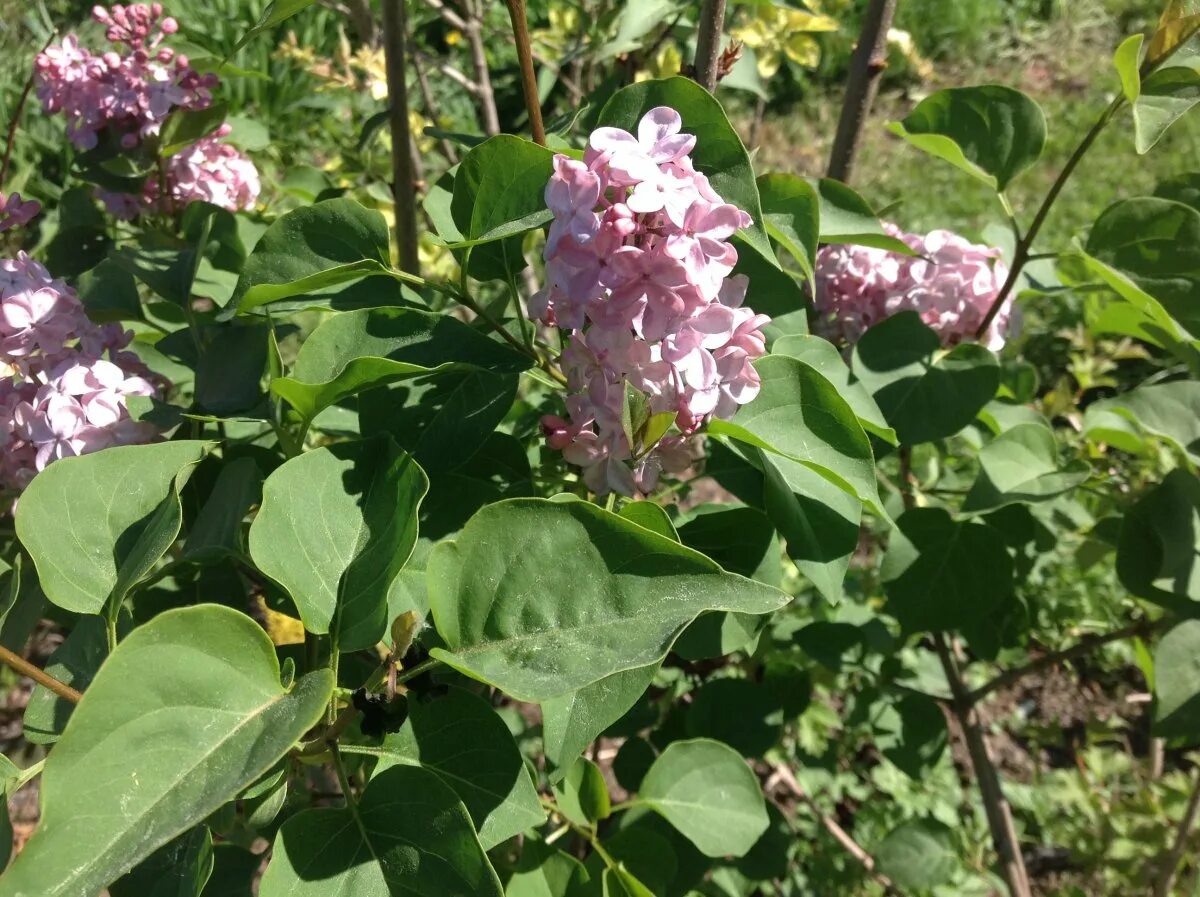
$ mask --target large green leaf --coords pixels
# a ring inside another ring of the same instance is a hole
[[[648,666],[663,658],[680,632],[703,611],[728,610],[764,614],[781,607],[789,598],[775,589],[726,572],[707,557],[586,502],[518,499],[487,506],[469,521],[456,542],[438,544],[430,558],[427,575],[431,610],[444,645],[432,654],[467,675],[492,684],[519,699],[538,702],[573,691],[618,672]]]
[[[726,745],[706,739],[672,742],[655,761],[643,781],[636,800],[649,806],[660,814],[708,857],[744,856],[768,827],[769,821],[763,796],[757,778],[738,753]]]
[[[1192,738],[1200,736],[1200,620],[1187,620],[1178,624],[1163,637],[1156,650],[1154,660],[1155,722],[1154,727],[1157,734],[1166,737],[1182,736]]]
[[[184,545],[182,559],[197,562],[213,562],[224,558],[244,555],[243,521],[253,506],[261,504],[263,477],[254,460],[248,457],[240,457],[224,464],[211,491],[191,527]]]
[[[820,227],[819,218],[820,199],[813,186],[800,177],[790,174],[766,174],[758,177],[756,181],[761,199],[765,226],[769,235],[792,255],[811,282],[813,276]]]
[[[397,308],[377,308],[335,314],[315,330],[301,347],[290,377],[274,379],[271,390],[288,401],[304,419],[310,420],[325,408],[359,392],[428,373],[480,369],[498,373],[518,373],[531,367],[531,360],[453,317]]]
[[[526,842],[505,890],[505,897],[568,897],[586,884],[588,875],[582,864],[572,856],[544,842],[529,838]]]
[[[208,828],[200,824],[157,850],[135,868],[108,887],[109,897],[200,897],[213,870],[214,860],[212,837]]]
[[[1007,430],[983,448],[979,453],[980,472],[964,501],[962,508],[963,512],[981,512],[1016,503],[1033,503],[1052,499],[1082,484],[1090,474],[1090,468],[1086,461],[1076,460],[1063,467],[1059,465],[1058,448],[1053,432],[1047,424],[1040,422],[1019,424]]]
[[[123,446],[56,462],[36,477],[22,496],[16,516],[16,533],[36,566],[41,587],[52,602],[77,613],[99,613],[111,599],[119,602],[139,580],[148,574],[178,536],[182,521],[178,491],[210,444],[199,441],[179,441],[140,446]]]
[[[1127,393],[1095,403],[1088,408],[1089,416],[1105,410],[1128,418],[1143,431],[1166,440],[1195,463],[1200,464],[1200,383],[1193,380],[1178,380],[1170,382],[1141,386]]]
[[[1140,83],[1140,92],[1132,107],[1135,130],[1135,146],[1138,154],[1145,154],[1156,144],[1168,128],[1200,101],[1200,56],[1188,55],[1147,75]]]
[[[972,87],[950,88],[939,91],[926,98],[901,122],[891,124],[888,129],[925,152],[943,159],[998,191],[1003,191],[1011,180],[1040,158],[1046,139],[1046,123],[1044,115],[1037,103],[1019,91],[998,84]]]
[[[1200,553],[1200,480],[1186,471],[1178,469],[1169,473],[1161,484],[1142,496],[1126,513],[1121,526],[1116,567],[1121,583],[1135,595],[1182,612],[1193,612],[1200,599],[1200,565],[1196,562]]]
[[[904,312],[888,318],[868,330],[855,346],[852,359],[852,371],[870,394],[903,444],[914,445],[952,436],[971,423],[979,412],[995,395],[1000,383],[1000,371],[995,355],[976,343],[963,343],[946,353],[942,352],[937,334],[925,325],[915,312]]]
[[[874,850],[877,870],[906,891],[923,891],[949,881],[960,865],[954,846],[954,832],[943,823],[934,819],[913,819],[893,829]]]
[[[484,853],[466,810],[456,794],[432,772],[418,766],[396,765],[373,777],[355,807],[308,809],[287,820],[277,835],[271,861],[261,881],[260,897],[502,897],[501,884]]]
[[[79,897],[96,893],[163,844],[201,820],[257,779],[319,720],[333,689],[332,675],[324,669],[305,676],[289,690],[281,687],[275,650],[265,632],[247,616],[217,605],[203,605],[162,613],[124,639],[97,674],[48,759],[41,782],[42,815],[38,829],[0,882],[2,897]]]
[[[708,432],[726,436],[802,464],[854,497],[882,512],[870,442],[855,413],[833,384],[809,364],[783,355],[769,355],[754,363],[762,381],[761,393],[754,401],[742,406],[731,422],[715,420],[710,423]]]
[[[387,594],[416,545],[418,508],[428,488],[428,480],[418,464],[387,436],[320,448],[287,461],[266,479],[262,506],[250,530],[249,549],[257,567],[289,591],[309,632],[332,633],[340,650],[348,651],[374,647],[383,637],[388,623]]]
[[[635,134],[641,117],[655,107],[666,106],[676,110],[682,118],[683,132],[696,135],[697,143],[691,155],[696,168],[708,177],[714,190],[727,202],[737,206],[751,215],[755,223],[740,233],[747,244],[774,266],[778,266],[763,224],[763,211],[749,156],[738,135],[716,99],[696,82],[683,76],[665,79],[643,81],[623,88],[615,93],[601,110],[597,125],[618,127]]]
[[[387,273],[390,261],[387,225],[382,215],[348,198],[336,198],[296,209],[280,217],[265,231],[246,262],[229,307],[240,312],[247,312],[264,305],[291,297],[328,289],[369,275]]]
[[[451,211],[456,227],[464,238],[464,245],[477,245],[513,236],[543,225],[552,220],[553,214],[546,206],[544,191],[553,171],[553,152],[532,142],[511,135],[503,134],[489,138],[466,154],[454,175]]]
[[[1000,533],[987,524],[976,522],[956,522],[947,511],[939,508],[915,508],[899,517],[880,570],[888,598],[886,609],[898,619],[905,632],[949,630],[979,622],[1014,596],[1013,565]]]
[[[53,653],[46,663],[46,672],[80,692],[86,690],[108,654],[107,631],[106,622],[102,617],[89,615],[80,617],[63,643]],[[44,686],[37,685],[29,697],[22,722],[24,737],[32,743],[48,743],[58,740],[74,708],[71,702],[56,695]]]
[[[1200,211],[1182,203],[1158,197],[1138,197],[1117,202],[1103,212],[1089,232],[1086,249],[1088,255],[1125,276],[1139,289],[1153,298],[1177,321],[1194,334],[1200,331]]]
[[[603,772],[590,759],[576,758],[560,781],[554,783],[553,790],[557,806],[565,817],[578,825],[592,826],[611,815],[611,802]]]
[[[484,849],[489,849],[526,830],[541,825],[546,816],[517,747],[505,723],[483,699],[461,689],[453,689],[445,696],[426,702],[410,702],[409,715],[400,731],[385,737],[375,775],[396,764],[418,765],[433,772],[458,795],[470,814]]]

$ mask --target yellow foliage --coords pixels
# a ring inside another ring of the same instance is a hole
[[[820,63],[820,47],[811,33],[837,31],[838,22],[829,16],[761,3],[750,20],[731,30],[731,36],[756,52],[758,72],[763,79],[770,78],[778,71],[785,57],[794,63],[806,67],[814,67]]]

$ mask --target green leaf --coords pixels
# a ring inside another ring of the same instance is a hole
[[[198,109],[191,109],[180,107],[173,109],[163,122],[159,134],[159,155],[164,158],[172,156],[212,133],[223,124],[226,113],[226,106],[222,103],[215,103],[206,107]]]
[[[622,504],[618,512],[621,517],[676,542],[680,541],[674,525],[667,513],[662,506],[648,500],[639,500]]]
[[[936,700],[922,694],[907,694],[900,698],[889,710],[890,719],[886,716],[876,724],[876,729],[885,729],[878,733],[876,740],[885,757],[917,783],[931,771],[943,754],[948,743],[948,733],[945,716]],[[891,729],[883,728],[890,723]]]
[[[1127,393],[1095,403],[1088,408],[1088,417],[1107,411],[1121,416],[1133,422],[1140,430],[1165,440],[1195,463],[1200,465],[1200,383],[1190,380],[1178,380],[1170,382],[1141,386]]]
[[[397,765],[378,773],[370,781],[355,808],[326,808],[305,810],[285,822],[276,837],[271,861],[261,881],[260,897],[459,897],[502,897],[502,887],[479,842],[467,812],[457,795],[433,773],[420,767]]]
[[[79,298],[85,308],[90,319],[100,323],[119,321],[138,321],[144,318],[136,282],[132,274],[110,259],[105,259],[94,268],[80,275],[76,287]]]
[[[240,49],[253,38],[273,28],[312,5],[317,0],[273,0],[266,7],[261,17],[254,27],[243,36],[234,47],[234,52]]]
[[[550,781],[557,781],[570,769],[571,763],[600,735],[623,716],[641,697],[652,683],[660,665],[656,662],[646,666],[614,673],[574,691],[542,701],[543,735],[543,749],[548,765],[552,767]]]
[[[710,433],[726,436],[804,465],[854,497],[882,512],[870,443],[854,412],[832,383],[810,365],[787,356],[769,355],[754,363],[762,381],[761,392],[754,402],[741,406],[732,421],[713,420],[707,428]]]
[[[456,226],[465,239],[454,246],[479,245],[517,235],[548,223],[554,216],[545,203],[544,192],[553,172],[553,153],[544,147],[511,135],[503,134],[489,138],[466,154],[454,176],[451,212]]]
[[[211,491],[189,531],[181,559],[199,563],[215,562],[227,557],[244,556],[243,522],[251,508],[261,504],[263,477],[254,460],[248,457],[240,457],[224,464]]]
[[[682,132],[696,135],[697,143],[691,155],[696,169],[708,176],[712,187],[725,202],[734,204],[751,215],[755,223],[739,233],[746,243],[774,267],[778,265],[763,224],[763,211],[749,156],[738,135],[716,99],[695,81],[681,76],[665,79],[642,81],[618,90],[608,101],[599,114],[597,125],[617,127],[636,134],[638,123],[644,114],[656,107],[667,106],[679,112],[683,125]]]
[[[580,756],[570,767],[561,781],[555,784],[553,789],[557,806],[566,818],[579,825],[592,826],[609,816],[611,811],[610,798],[603,774],[596,764]]]
[[[902,122],[889,125],[889,129],[921,150],[944,160],[998,191],[1003,192],[1011,180],[1040,158],[1046,139],[1046,124],[1044,115],[1037,103],[1020,91],[997,85],[984,86],[944,89],[925,98]]]
[[[1123,93],[1127,101],[1132,104],[1136,103],[1141,91],[1141,78],[1139,70],[1140,58],[1145,36],[1141,33],[1130,36],[1122,42],[1114,54],[1113,63],[1119,77]]]
[[[1013,566],[1000,533],[987,524],[976,522],[956,522],[947,511],[937,508],[915,508],[899,517],[880,570],[888,599],[886,610],[898,620],[906,633],[951,630],[980,621],[1014,596]]]
[[[654,893],[640,881],[621,864],[614,868],[605,868],[602,874],[602,897],[654,897]]]
[[[1156,144],[1168,128],[1200,101],[1200,55],[1182,56],[1179,62],[1160,68],[1147,75],[1140,83],[1140,93],[1133,105],[1133,116],[1135,128],[1135,149],[1140,154],[1145,154]]]
[[[819,242],[824,243],[847,243],[872,247],[907,255],[915,255],[914,251],[904,242],[886,233],[876,213],[863,197],[845,184],[829,178],[809,179],[819,198]]]
[[[311,420],[321,410],[359,392],[416,376],[438,372],[484,370],[496,373],[518,373],[531,367],[532,361],[453,317],[397,308],[378,308],[346,312],[330,317],[314,331],[300,349],[291,376],[273,380],[271,390],[288,401],[305,420]]]
[[[744,856],[770,825],[764,799],[757,779],[742,757],[725,744],[705,739],[672,742],[656,760],[645,777],[636,800],[654,809],[708,857]]]
[[[588,876],[583,864],[570,855],[543,842],[530,838],[525,841],[525,846],[516,864],[505,891],[505,897],[568,897],[586,884]]]
[[[1154,654],[1154,687],[1156,700],[1154,722],[1155,733],[1162,737],[1180,737],[1193,738],[1200,735],[1200,620],[1186,620],[1173,627],[1161,640]]]
[[[798,334],[781,337],[771,346],[771,353],[795,358],[813,367],[834,385],[853,410],[866,431],[893,445],[897,444],[897,434],[888,424],[875,401],[865,387],[854,378],[848,365],[836,347],[826,340],[813,335]]]
[[[99,613],[111,598],[118,603],[138,581],[149,573],[177,537],[183,517],[177,493],[210,444],[199,441],[178,441],[149,445],[116,447],[82,456],[60,460],[35,477],[21,498],[16,517],[16,533],[36,566],[41,586],[50,600],[61,607],[79,613]]]
[[[82,692],[87,689],[108,654],[106,621],[101,616],[87,615],[79,618],[65,640],[49,657],[45,669],[54,678]],[[34,744],[52,743],[59,738],[74,708],[74,704],[56,695],[44,686],[37,685],[30,696],[22,721],[24,737]]]
[[[946,353],[942,352],[937,334],[925,325],[916,312],[904,312],[886,319],[868,330],[854,347],[852,362],[853,373],[872,396],[903,445],[914,445],[953,436],[973,421],[978,413],[995,395],[1000,384],[1000,371],[995,355],[976,343],[963,343]]]
[[[262,506],[250,530],[249,547],[257,568],[289,591],[308,632],[331,633],[341,651],[373,648],[384,636],[388,622],[387,594],[417,542],[417,510],[428,489],[428,480],[418,464],[388,437],[325,446],[291,459],[266,478]]]
[[[1192,613],[1200,599],[1200,565],[1196,562],[1200,551],[1200,480],[1184,470],[1176,469],[1168,474],[1161,484],[1143,495],[1126,513],[1121,525],[1116,566],[1120,582],[1135,595],[1183,613]]]
[[[39,827],[0,883],[2,897],[71,897],[96,893],[162,845],[209,815],[262,775],[320,719],[333,689],[332,675],[325,669],[308,674],[288,692],[281,687],[275,650],[264,630],[247,616],[217,605],[202,605],[162,613],[130,634],[102,666],[47,760],[41,782],[42,815]]]
[[[890,879],[899,887],[906,890],[925,890],[945,883],[950,880],[961,865],[956,853],[953,831],[943,823],[931,818],[910,820],[893,829],[874,851],[877,871]]]
[[[456,542],[439,544],[431,555],[427,574],[431,611],[445,646],[430,653],[466,675],[493,684],[517,699],[538,702],[582,688],[616,672],[647,666],[661,660],[683,628],[705,610],[730,610],[761,614],[780,608],[789,598],[777,590],[728,573],[702,555],[586,502],[518,499],[487,506],[471,519]]]
[[[747,680],[725,677],[711,679],[692,692],[692,703],[687,707],[685,725],[688,736],[709,738],[727,745],[746,757],[760,757],[776,745],[782,730],[782,719],[778,714],[779,704],[767,686]]]
[[[764,224],[769,235],[778,242],[796,259],[805,275],[812,281],[820,229],[819,214],[820,201],[816,190],[807,181],[793,174],[766,174],[758,177],[756,181],[762,203]]]
[[[1020,424],[1006,431],[984,447],[979,454],[980,472],[964,501],[962,508],[963,512],[981,512],[1016,503],[1034,503],[1049,500],[1070,491],[1086,481],[1090,474],[1090,466],[1083,460],[1073,461],[1064,468],[1059,465],[1058,448],[1053,432],[1047,424],[1040,422]]]
[[[277,219],[265,231],[247,260],[228,307],[242,313],[290,297],[321,291],[375,274],[386,274],[391,266],[387,225],[381,214],[347,198],[335,198],[293,210]]]
[[[1123,275],[1138,289],[1162,306],[1170,316],[1193,333],[1200,332],[1200,212],[1188,205],[1157,197],[1139,197],[1114,203],[1097,219],[1088,236],[1086,251],[1089,256]],[[1119,290],[1124,297],[1137,304],[1136,299]]]
[[[460,689],[451,689],[448,694],[430,701],[409,701],[409,716],[400,730],[385,737],[375,775],[396,764],[418,765],[437,775],[439,779],[456,793],[465,806],[478,831],[481,844],[487,850],[524,831],[540,825],[546,816],[514,740],[504,722],[484,699]]]
[[[211,874],[214,864],[212,837],[208,827],[197,826],[157,850],[131,871],[112,884],[108,889],[109,897],[200,897]]]

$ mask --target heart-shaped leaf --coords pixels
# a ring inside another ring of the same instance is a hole
[[[288,590],[309,632],[331,632],[340,650],[349,651],[373,647],[383,638],[388,622],[387,595],[417,542],[417,512],[429,485],[423,470],[387,436],[320,448],[289,460],[270,475],[264,485],[262,506],[250,530],[249,550],[258,568]]]
[[[132,632],[103,664],[47,761],[41,782],[42,817],[36,832],[0,882],[2,897],[72,897],[98,893],[125,871],[231,799],[274,764],[318,721],[332,693],[333,678],[326,669],[306,675],[289,690],[283,689],[274,647],[261,627],[244,614],[214,604],[167,611]]]
[[[1006,431],[984,447],[979,453],[980,473],[962,505],[963,512],[978,512],[992,510],[1011,504],[1040,502],[1054,498],[1082,484],[1090,474],[1090,467],[1085,461],[1077,460],[1064,467],[1059,466],[1058,449],[1053,432],[1047,424],[1041,422],[1020,424]]]
[[[756,180],[762,202],[764,221],[768,234],[793,256],[808,279],[812,280],[820,228],[819,217],[820,200],[813,186],[799,176],[788,174],[766,174]]]
[[[1200,480],[1181,468],[1168,473],[1161,484],[1143,495],[1126,513],[1121,525],[1116,567],[1121,583],[1135,595],[1180,612],[1191,614],[1200,598],[1200,530],[1195,523],[1200,515]]]
[[[438,544],[430,558],[427,574],[431,611],[446,646],[431,653],[466,675],[493,684],[516,698],[538,702],[584,687],[614,673],[650,665],[663,658],[681,631],[703,611],[729,610],[761,614],[780,608],[789,598],[775,589],[729,573],[701,554],[585,502],[518,499],[487,506],[469,521],[456,542]]]
[[[1155,733],[1163,737],[1182,736],[1192,738],[1200,734],[1200,620],[1187,620],[1178,624],[1165,635],[1156,650],[1154,659],[1155,721]]]

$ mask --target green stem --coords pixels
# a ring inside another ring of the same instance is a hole
[[[338,681],[338,676],[340,657],[340,651],[337,643],[336,636],[331,634],[331,646],[329,664],[335,686],[334,694],[331,696],[327,712],[327,722],[331,725],[336,721],[338,697],[336,691],[336,685]]]
[[[1074,151],[1048,192],[1024,237],[1018,240],[1011,266],[1007,278],[984,318],[976,333],[976,339],[982,339],[1014,289],[1025,264],[1029,261],[1031,248],[1045,223],[1053,205],[1066,183],[1095,141],[1125,103],[1124,96],[1117,96],[1105,110]]]

